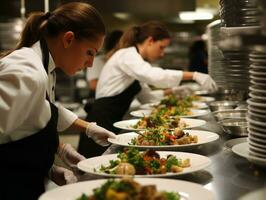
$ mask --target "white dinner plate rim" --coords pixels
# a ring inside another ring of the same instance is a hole
[[[236,145],[232,147],[232,151],[236,154],[249,160],[257,162],[262,162],[266,167],[266,159],[260,158],[253,156],[249,155],[248,152],[249,151],[248,148],[249,148],[248,146],[248,142],[242,142],[244,143],[236,144]]]
[[[193,163],[193,158],[196,159],[204,160],[205,161],[195,166],[190,167],[188,168],[184,168],[184,172],[174,173],[159,174],[145,175],[134,175],[135,178],[148,177],[166,177],[177,176],[192,173],[203,169],[207,167],[211,164],[211,160],[207,157],[199,154],[184,152],[164,151],[157,151],[160,155],[161,156],[166,157],[166,156],[171,154],[177,157],[177,158],[181,158],[182,157],[184,159],[189,158],[192,165]],[[107,174],[108,173],[98,172],[94,172],[95,164],[93,167],[89,167],[87,163],[95,161],[99,159],[103,159],[106,161],[117,159],[117,155],[119,154],[107,154],[109,155],[104,155],[90,158],[82,161],[77,164],[77,166],[80,170],[90,174],[95,175],[113,178],[123,177],[123,175]],[[102,163],[97,163],[97,168],[101,164],[107,163],[105,162]]]
[[[133,179],[143,185],[150,184],[155,184],[159,191],[163,190],[175,192],[179,192],[182,196],[182,194],[189,196],[188,200],[197,200],[199,199],[214,200],[214,194],[210,191],[205,188],[201,185],[196,183],[180,180],[174,180],[163,178],[137,178]],[[39,198],[39,200],[67,200],[65,199],[74,200],[80,196],[84,193],[88,194],[92,194],[92,190],[97,187],[101,186],[102,184],[106,182],[106,179],[99,179],[97,180],[93,180],[76,183],[63,186],[50,190],[42,194]]]
[[[191,109],[192,113],[193,112],[195,113],[191,115],[179,115],[177,116],[183,118],[187,118],[200,117],[208,114],[211,112],[207,109]],[[145,115],[145,113],[143,116],[143,112],[148,112],[150,111],[151,113],[151,110],[147,109],[139,109],[141,110],[136,110],[129,113],[134,117],[138,117],[149,116],[150,114]]]
[[[114,127],[119,128],[124,130],[135,131],[146,130],[144,129],[137,129],[132,127],[128,127],[131,126],[137,123],[140,119],[130,119],[128,120],[124,120],[116,122],[113,125]],[[189,123],[190,120],[193,124],[193,120],[195,124],[196,123],[198,124],[194,125],[192,125],[184,128],[193,128],[205,125],[206,123],[206,121],[205,120],[197,119],[184,118],[180,118],[181,121],[187,121]],[[122,125],[118,125],[123,123],[128,123],[128,125],[123,127]]]
[[[113,139],[114,138],[108,138],[108,140],[110,143],[126,147],[133,147],[145,149],[175,149],[179,148],[196,146],[212,142],[217,140],[218,138],[219,140],[219,135],[216,133],[207,131],[199,130],[186,130],[186,129],[183,131],[187,132],[192,135],[197,135],[197,133],[208,134],[209,134],[213,137],[211,139],[203,142],[194,143],[190,144],[180,145],[173,145],[155,146],[151,146],[133,145],[129,145],[127,142],[127,144],[116,141],[118,137],[131,137],[133,138],[137,136],[138,136],[138,134],[134,132],[122,133],[124,134],[117,135],[117,138]],[[130,142],[129,140],[128,142]]]

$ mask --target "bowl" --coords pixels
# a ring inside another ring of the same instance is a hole
[[[238,118],[240,119],[225,119],[219,122],[219,123],[224,131],[225,132],[231,135],[240,137],[249,135],[248,134],[248,124],[246,119]]]
[[[215,111],[220,110],[224,110],[233,109],[237,107],[237,103],[239,102],[235,101],[228,101],[224,100],[226,101],[217,101],[211,102],[210,101],[209,106],[212,112]]]
[[[247,109],[239,109],[237,110],[233,109],[229,109],[227,110],[220,110],[213,112],[213,114],[216,120],[219,121],[226,119],[244,118],[243,119],[247,116]]]

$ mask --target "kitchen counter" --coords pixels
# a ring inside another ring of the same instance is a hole
[[[244,158],[240,157],[232,152],[231,150],[223,145],[228,140],[233,138],[223,132],[216,122],[211,113],[205,116],[200,118],[206,120],[207,124],[199,128],[194,129],[210,131],[217,133],[221,136],[217,141],[199,146],[192,149],[185,149],[181,151],[200,154],[209,157],[212,161],[211,165],[204,170],[198,171],[193,173],[174,177],[174,179],[177,179],[189,181],[201,184],[207,189],[213,192],[216,200],[234,200],[238,199],[244,195],[261,188],[266,188],[266,170],[254,165]],[[115,145],[111,145],[104,154],[116,153],[121,147]]]

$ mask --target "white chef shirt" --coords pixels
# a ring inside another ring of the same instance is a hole
[[[0,144],[6,143],[12,141],[18,140],[31,135],[43,129],[47,124],[51,117],[50,105],[46,98],[46,92],[50,98],[51,102],[54,102],[55,74],[54,76],[55,63],[49,53],[49,58],[48,77],[42,62],[42,55],[39,42],[36,42],[31,48],[25,47],[15,51],[0,60],[0,138]],[[66,109],[60,105],[57,105],[58,109],[58,123],[57,130],[62,131],[66,129],[77,119],[77,115]]]
[[[102,53],[102,55],[99,55],[95,57],[93,63],[92,67],[88,68],[87,69],[86,74],[86,78],[89,82],[90,81],[94,79],[98,79],[102,70],[102,69],[105,64],[105,57]]]
[[[144,83],[157,87],[164,88],[170,88],[179,85],[182,79],[183,72],[178,70],[167,70],[160,68],[156,67],[152,67],[150,63],[144,60],[135,47],[130,47],[128,48],[120,49],[107,61],[103,69],[99,78],[96,90],[96,99],[104,97],[108,97],[117,95],[124,91],[128,87],[136,80],[140,81],[142,87]]]

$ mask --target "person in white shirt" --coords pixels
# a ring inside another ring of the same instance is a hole
[[[107,34],[107,35],[104,41],[104,52],[101,54],[96,56],[94,60],[93,64],[91,68],[87,68],[86,75],[86,79],[88,83],[90,90],[90,96],[94,98],[95,97],[95,93],[98,80],[99,77],[103,67],[105,64],[108,58],[108,52],[109,52],[115,47],[123,33],[123,31],[119,30],[114,30]]]
[[[16,49],[4,55],[0,60],[0,155],[1,159],[0,172],[0,199],[25,199],[30,200],[37,199],[44,191],[44,181],[49,173],[51,180],[60,185],[77,181],[76,177],[71,169],[75,169],[77,162],[86,158],[81,155],[68,144],[59,144],[58,132],[69,130],[82,132],[100,145],[108,145],[107,138],[115,137],[115,134],[97,125],[80,119],[72,112],[59,105],[54,105],[55,74],[53,69],[58,68],[68,75],[73,75],[78,71],[91,66],[94,57],[101,47],[105,36],[105,26],[99,13],[91,5],[84,3],[69,3],[63,5],[52,12],[45,13],[39,12],[31,15],[27,21]],[[55,152],[70,169],[53,165]]]
[[[113,123],[121,120],[128,109],[130,104],[136,95],[140,93],[142,89],[147,89],[147,87],[142,87],[146,84],[161,88],[171,88],[179,85],[182,80],[194,80],[200,84],[204,89],[211,90],[216,90],[216,84],[209,75],[196,72],[189,72],[174,70],[167,70],[156,67],[152,67],[151,63],[164,56],[164,51],[170,42],[170,35],[167,29],[160,23],[155,21],[151,21],[138,26],[134,26],[130,28],[124,33],[119,42],[118,48],[114,50],[112,56],[109,58],[104,67],[99,78],[96,90],[96,99],[88,115],[87,120],[91,120],[96,122],[100,125],[118,134],[119,130],[113,127]],[[81,135],[79,145],[78,151],[83,154],[88,153],[87,145],[93,145],[94,142]],[[96,155],[103,152],[96,152],[93,155],[90,150],[90,156]],[[94,150],[99,150],[100,149],[95,147]]]

